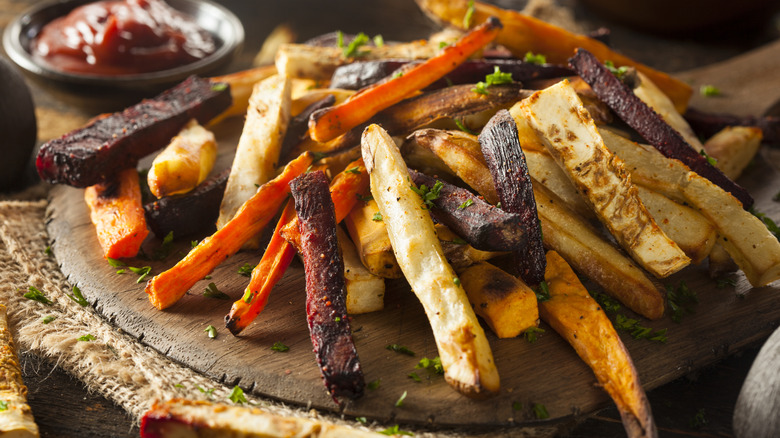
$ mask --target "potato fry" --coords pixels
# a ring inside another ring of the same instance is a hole
[[[216,160],[217,146],[214,134],[201,126],[193,119],[187,124],[162,152],[155,157],[147,175],[147,183],[152,194],[158,198],[178,194],[186,193],[192,190],[199,184],[204,181],[212,169]]]
[[[499,377],[489,344],[454,271],[446,261],[435,233],[433,223],[420,198],[410,187],[408,170],[392,138],[377,125],[370,125],[364,132],[361,143],[364,160],[371,179],[371,191],[378,204],[397,258],[406,278],[423,306],[430,322],[448,383],[463,394],[472,397],[486,397],[499,391]]]

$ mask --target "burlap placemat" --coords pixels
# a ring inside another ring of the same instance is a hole
[[[46,200],[27,201],[0,201],[0,301],[8,307],[8,315],[19,348],[54,360],[58,366],[83,382],[90,391],[96,392],[120,406],[138,421],[155,400],[165,400],[177,397],[226,402],[232,389],[177,363],[126,334],[106,321],[90,306],[82,307],[68,297],[71,287],[62,273],[55,258],[45,250],[50,244],[45,224]],[[361,429],[379,431],[388,425],[362,426],[335,416],[246,395],[250,403],[274,414],[318,419]],[[428,437],[439,436],[453,437],[496,436],[552,436],[557,428],[535,428],[473,433],[416,431],[416,436]],[[54,303],[47,305],[22,297],[31,285],[36,288]],[[79,341],[79,337],[91,334],[95,339],[89,342]],[[198,387],[213,391],[202,393],[191,390]],[[47,317],[55,317],[50,323],[42,322]],[[31,192],[36,196],[45,192]]]

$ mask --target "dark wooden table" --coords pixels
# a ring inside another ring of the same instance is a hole
[[[271,2],[221,1],[244,21],[247,39],[242,55],[223,71],[232,71],[247,66],[270,30],[282,21],[290,22],[302,40],[318,34],[338,29],[348,32],[368,31],[372,34],[381,33],[387,39],[403,40],[424,35],[432,26],[410,1],[379,0],[367,7],[365,3],[353,0],[338,3],[313,1]],[[650,401],[662,436],[731,436],[731,415],[742,382],[758,350],[757,346],[735,354],[716,364],[649,392]],[[138,431],[123,410],[98,394],[90,394],[81,383],[56,367],[55,361],[22,351],[23,372],[30,391],[30,402],[43,436],[61,437],[110,436],[137,436]],[[572,1],[565,2],[574,6],[575,16],[592,29],[604,25],[612,28],[612,45],[638,60],[668,71],[680,71],[730,58],[779,37],[778,16],[758,24],[724,26],[718,31],[702,32],[696,35],[673,38],[648,35],[602,20]],[[141,96],[124,93],[107,98],[101,93],[59,87],[28,77],[38,109],[39,139],[51,138],[79,125],[87,118],[100,112],[113,110],[138,100]],[[616,410],[607,408],[572,428],[569,437],[617,437],[625,435]],[[12,19],[36,1],[32,0],[0,0],[0,30]],[[399,27],[396,21],[385,16],[404,17],[404,26]],[[68,116],[55,119],[44,116],[53,112]],[[30,176],[29,183],[35,182],[34,176]],[[377,15],[376,9],[386,12]]]

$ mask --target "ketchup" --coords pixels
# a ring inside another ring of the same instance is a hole
[[[159,71],[194,62],[207,56],[215,51],[215,42],[209,33],[195,23],[193,18],[173,9],[161,0],[109,0],[92,3],[76,8],[68,15],[54,20],[45,26],[33,43],[33,55],[60,70],[74,73],[102,75],[126,75]]]

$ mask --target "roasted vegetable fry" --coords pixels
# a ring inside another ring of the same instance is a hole
[[[246,114],[250,97],[254,88],[255,84],[277,73],[275,66],[262,66],[221,76],[215,77],[211,80],[218,83],[227,83],[230,87],[230,94],[232,98],[232,102],[230,106],[210,122],[211,126],[226,118]]]
[[[31,438],[40,436],[38,427],[33,418],[32,411],[27,402],[27,389],[22,379],[22,374],[14,344],[8,324],[6,306],[0,303],[0,376],[0,401],[5,402],[4,409],[0,411],[0,436],[18,438]]]
[[[680,202],[685,202],[698,210],[717,228],[719,235],[718,241],[728,252],[754,287],[764,286],[780,278],[780,243],[776,238],[757,217],[745,210],[738,200],[676,160],[668,159],[651,146],[638,144],[603,129],[601,134],[608,148],[621,158],[632,171],[632,178],[637,184],[641,184]]]
[[[727,127],[706,141],[703,147],[707,154],[717,161],[715,165],[728,177],[732,179],[738,178],[742,172],[750,163],[760,148],[762,137],[761,129],[754,127],[735,126],[731,127]]]
[[[570,63],[584,80],[589,83],[598,96],[622,119],[665,156],[679,160],[695,172],[728,192],[742,203],[745,209],[749,209],[753,203],[751,195],[743,188],[727,177],[687,143],[680,134],[671,127],[656,113],[640,99],[590,53],[581,49],[570,59]]]
[[[632,66],[646,75],[669,96],[680,113],[684,113],[692,92],[691,86],[665,73],[653,69],[618,53],[599,41],[582,35],[578,35],[561,28],[512,10],[502,9],[492,5],[475,1],[471,23],[479,23],[491,16],[498,17],[505,26],[496,38],[496,42],[508,48],[516,57],[522,57],[528,52],[538,53],[546,56],[548,62],[564,64],[577,48],[584,48],[594,53],[602,61],[610,60],[619,66]],[[466,0],[416,0],[421,9],[434,18],[456,27],[463,28],[463,22],[470,3]]]
[[[422,199],[411,189],[407,168],[393,140],[378,125],[371,125],[365,130],[361,143],[364,160],[371,179],[371,191],[378,204],[388,231],[394,251],[405,276],[424,308],[432,328],[447,381],[461,393],[471,397],[484,397],[497,392],[499,388],[499,377],[487,339],[454,272],[444,257],[429,214],[423,208]]]
[[[403,275],[393,252],[390,240],[376,202],[372,199],[357,204],[345,219],[345,224],[356,247],[360,258],[366,268],[373,274],[385,278],[399,278]]]
[[[520,277],[529,285],[536,286],[543,280],[545,267],[544,249],[542,241],[542,237],[532,185],[524,155],[521,148],[515,122],[507,110],[501,110],[492,118],[479,135],[478,140],[495,185],[495,189],[502,205],[502,209],[520,215],[526,241],[525,246],[514,249],[516,266]]]
[[[659,278],[664,278],[678,271],[689,264],[690,260],[684,253],[658,226],[641,201],[632,182],[621,161],[615,158],[606,147],[589,115],[572,89],[566,80],[535,94],[522,103],[523,114],[545,143],[548,149],[589,205],[593,208],[599,219],[627,252],[642,266]]]
[[[232,219],[240,207],[257,191],[257,187],[269,181],[274,176],[274,169],[279,159],[280,150],[289,121],[290,113],[290,79],[276,74],[260,82],[255,85],[247,112],[247,116],[234,158],[230,174],[220,208],[220,213],[217,223],[217,228],[222,228]]]
[[[450,265],[458,272],[480,262],[486,261],[499,256],[509,254],[506,252],[482,251],[475,248],[467,243],[443,224],[435,224],[435,230],[445,256]]]
[[[573,270],[556,252],[550,251],[547,255],[547,270],[545,277],[550,293],[550,300],[539,302],[539,309],[542,319],[573,346],[579,355],[593,371],[599,383],[615,402],[629,437],[656,437],[657,433],[649,403],[639,380],[638,373],[626,349],[605,313],[580,282]]]
[[[500,338],[511,338],[517,336],[529,328],[538,326],[539,316],[536,294],[529,287],[515,277],[496,267],[486,262],[480,262],[459,272],[459,277],[476,314],[483,318],[494,333]]]
[[[206,179],[212,168],[216,159],[217,147],[214,134],[201,126],[193,119],[173,138],[169,144],[154,160],[147,175],[148,186],[153,195],[158,198],[189,192]]]
[[[336,230],[337,226],[335,210],[328,188],[328,179],[321,170],[301,175],[289,183],[300,225],[300,251],[303,259],[306,281],[306,306],[307,320],[315,355],[327,389],[337,404],[342,397],[357,399],[363,395],[365,384],[362,370],[352,337],[346,304],[347,296],[343,262],[339,248]]]
[[[207,275],[220,263],[237,252],[246,241],[259,233],[272,218],[289,192],[289,181],[304,172],[311,164],[314,157],[310,154],[303,154],[288,164],[279,176],[258,188],[256,193],[242,206],[231,221],[208,238],[203,240],[173,267],[149,280],[145,289],[153,306],[161,310],[174,304],[198,281]]]
[[[479,26],[452,45],[442,49],[441,53],[407,70],[400,76],[364,89],[342,104],[315,112],[311,117],[309,126],[312,139],[321,142],[328,141],[368,120],[380,111],[408,97],[412,93],[422,89],[444,76],[478,50],[493,40],[501,27],[501,23],[495,19],[488,19],[485,23]]]
[[[339,243],[344,263],[344,272],[347,293],[346,306],[348,314],[359,314],[372,312],[384,309],[385,282],[383,278],[370,273],[361,261],[354,245],[345,231],[340,226],[337,230]]]
[[[90,210],[90,217],[96,229],[98,240],[103,250],[104,257],[118,259],[136,256],[148,232],[141,197],[138,172],[134,169],[127,169],[119,173],[113,181],[88,187],[84,193],[85,200]]]
[[[535,149],[524,149],[525,155],[531,177],[552,192],[559,198],[572,210],[584,218],[591,219],[597,219],[596,215],[576,189],[565,173],[558,165],[553,157],[546,151],[538,151]]]

